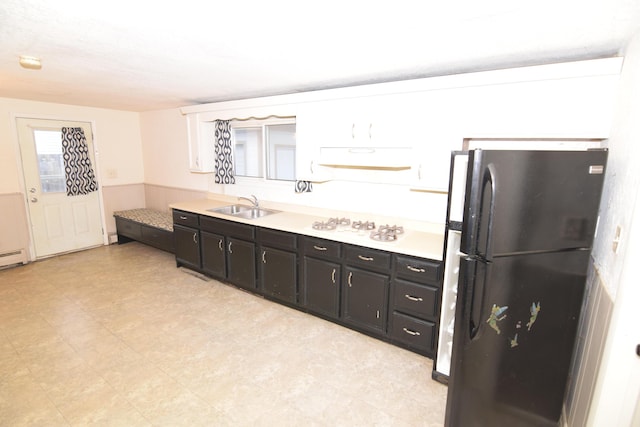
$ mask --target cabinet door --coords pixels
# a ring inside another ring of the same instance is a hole
[[[260,258],[262,287],[265,293],[278,299],[292,303],[296,302],[297,291],[296,286],[297,281],[296,254],[291,252],[270,248],[262,247]]]
[[[199,114],[189,114],[187,117],[187,128],[188,132],[187,137],[189,145],[189,169],[193,172],[200,172],[209,173],[215,171],[215,123],[212,121],[203,121]]]
[[[386,275],[370,272],[351,267],[345,268],[345,285],[343,295],[343,319],[344,321],[369,330],[383,332],[386,324],[389,277]]]
[[[227,238],[227,274],[228,281],[240,287],[250,290],[256,290],[256,273],[255,250],[255,244],[253,243],[233,238]]]
[[[202,231],[201,236],[202,262],[202,267],[205,272],[217,278],[226,279],[225,241],[224,236],[218,234]]]
[[[339,264],[305,256],[303,269],[304,273],[303,281],[304,285],[304,305],[310,310],[334,318],[338,318],[339,314],[339,305],[340,275],[341,269]]]
[[[176,259],[178,266],[183,265],[199,270],[201,266],[200,261],[200,231],[196,229],[191,228],[178,225],[174,225],[175,253]]]

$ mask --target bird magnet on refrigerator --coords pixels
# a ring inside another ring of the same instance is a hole
[[[501,307],[493,304],[490,315],[486,322],[489,323],[490,327],[495,330],[498,335],[501,331],[497,323],[498,322],[506,318],[506,314],[502,315],[508,308],[508,306]]]

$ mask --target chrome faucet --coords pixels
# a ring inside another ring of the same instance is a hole
[[[238,200],[245,200],[249,201],[254,209],[259,209],[259,203],[257,198],[255,195],[251,195],[251,197],[238,197]]]

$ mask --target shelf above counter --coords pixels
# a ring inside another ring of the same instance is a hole
[[[324,166],[335,167],[346,167],[374,169],[399,170],[411,168],[412,162],[412,153],[413,151],[411,147],[321,147],[319,164]]]

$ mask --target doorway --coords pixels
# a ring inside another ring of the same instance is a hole
[[[96,166],[91,124],[86,122],[73,122],[41,119],[17,118],[16,120],[26,193],[31,236],[36,259],[102,245],[104,241],[99,191],[94,190],[81,194],[71,196],[67,194],[67,182],[63,157],[62,127],[81,128],[83,132],[90,164],[94,172]]]

